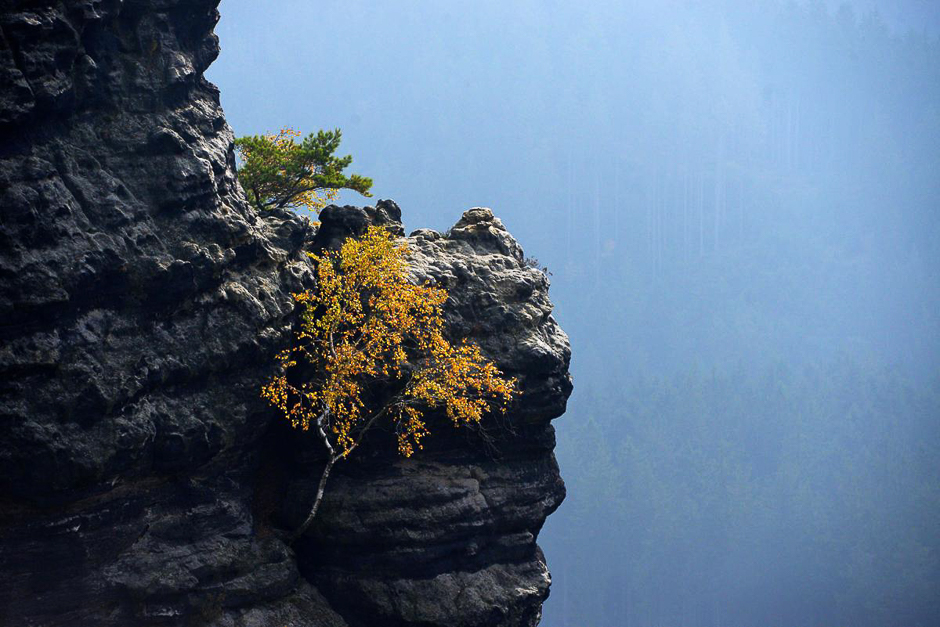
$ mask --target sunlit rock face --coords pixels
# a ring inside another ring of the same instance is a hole
[[[548,573],[534,541],[540,526],[565,494],[552,455],[551,419],[561,414],[569,391],[567,340],[552,318],[545,276],[523,264],[520,248],[487,209],[471,210],[446,236],[422,230],[412,237],[415,279],[435,281],[451,290],[447,322],[454,338],[473,338],[508,374],[518,377],[525,394],[506,419],[481,434],[440,424],[415,460],[398,460],[380,431],[359,457],[338,467],[317,522],[294,549],[280,539],[309,499],[318,471],[318,449],[285,428],[257,394],[274,367],[274,354],[289,344],[295,319],[292,292],[315,287],[307,249],[336,245],[365,224],[379,221],[401,229],[395,203],[379,202],[376,208],[329,208],[319,231],[291,213],[273,213],[260,218],[249,208],[235,182],[232,136],[204,71],[218,53],[216,0],[10,0],[0,3],[0,397],[0,625],[533,625],[548,588]]]
[[[471,626],[476,625],[536,625],[551,580],[535,539],[545,519],[565,496],[553,454],[554,431],[549,421],[563,413],[570,390],[568,339],[551,316],[547,276],[524,263],[522,249],[488,208],[467,211],[447,235],[421,229],[408,238],[414,279],[447,288],[446,321],[451,338],[476,341],[507,375],[517,377],[522,395],[506,417],[485,423],[483,432],[454,429],[444,417],[436,417],[422,452],[407,460],[397,458],[390,434],[376,434],[369,449],[335,471],[318,520],[298,546],[301,568],[352,624]],[[321,214],[322,226],[314,246],[336,247],[343,224],[353,235],[374,222],[399,230],[397,206],[380,201],[375,212],[352,207],[330,207]],[[312,475],[299,466],[288,503],[308,503],[318,468],[312,464]],[[303,508],[295,504],[287,519],[302,520]]]

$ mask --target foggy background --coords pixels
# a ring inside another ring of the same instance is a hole
[[[926,626],[940,624],[940,41],[940,3],[928,2],[626,1],[488,0],[471,3],[370,0],[222,1],[221,56],[209,72],[237,135],[271,132],[288,125],[306,132],[340,126],[355,172],[373,177],[375,197],[397,200],[408,229],[450,227],[469,206],[491,206],[530,254],[551,270],[556,317],[572,339],[575,388],[567,414],[557,422],[559,463],[570,494],[539,537],[555,581],[542,624],[548,627]],[[344,202],[371,203],[350,192]]]

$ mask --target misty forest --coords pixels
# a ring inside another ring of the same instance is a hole
[[[373,177],[376,198],[392,198],[407,211],[409,226],[445,228],[470,206],[491,206],[551,277],[555,316],[571,336],[575,390],[566,415],[556,422],[558,460],[569,495],[538,537],[554,580],[541,624],[550,627],[928,626],[940,624],[940,42],[940,15],[923,1],[887,7],[765,0],[590,2],[539,1],[459,3],[343,1],[265,3],[223,0],[218,30],[223,53],[207,76],[221,88],[223,106],[236,135],[274,131],[287,124],[308,130],[339,127],[359,170]]]

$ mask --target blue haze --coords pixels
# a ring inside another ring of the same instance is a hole
[[[540,540],[555,580],[542,624],[551,627],[938,625],[940,615],[940,5],[922,0],[902,2],[642,1],[405,2],[223,0],[219,29],[223,52],[209,73],[237,135],[260,133],[289,125],[305,130],[340,127],[355,171],[375,178],[375,196],[395,199],[403,209],[407,228],[447,228],[470,206],[491,206],[532,256],[551,269],[556,316],[573,340],[575,388],[567,414],[557,422],[559,459],[570,497],[547,523]]]

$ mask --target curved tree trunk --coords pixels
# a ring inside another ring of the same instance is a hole
[[[317,419],[317,427],[321,438],[328,452],[328,460],[318,485],[317,493],[309,514],[299,528],[292,534],[290,542],[292,543],[299,539],[311,524],[315,517],[323,497],[326,484],[333,466],[340,459],[349,455],[359,444],[365,434],[379,418],[385,415],[391,405],[386,405],[372,416],[360,430],[358,436],[352,444],[343,451],[338,453],[329,439],[327,426],[329,417],[329,411],[325,409]]]
[[[291,544],[300,538],[310,525],[315,517],[323,497],[326,484],[333,466],[339,457],[336,453],[327,433],[327,423],[329,416],[328,410],[324,409],[317,419],[317,428],[320,436],[328,453],[328,460],[319,482],[315,499],[311,507],[309,514],[299,528],[295,530],[291,537]]]
[[[335,463],[337,458],[331,455],[325,467],[318,485],[316,496],[310,511],[307,517],[298,529],[293,533],[292,542],[300,538],[310,525],[315,517],[323,497],[326,484],[332,468]]]

